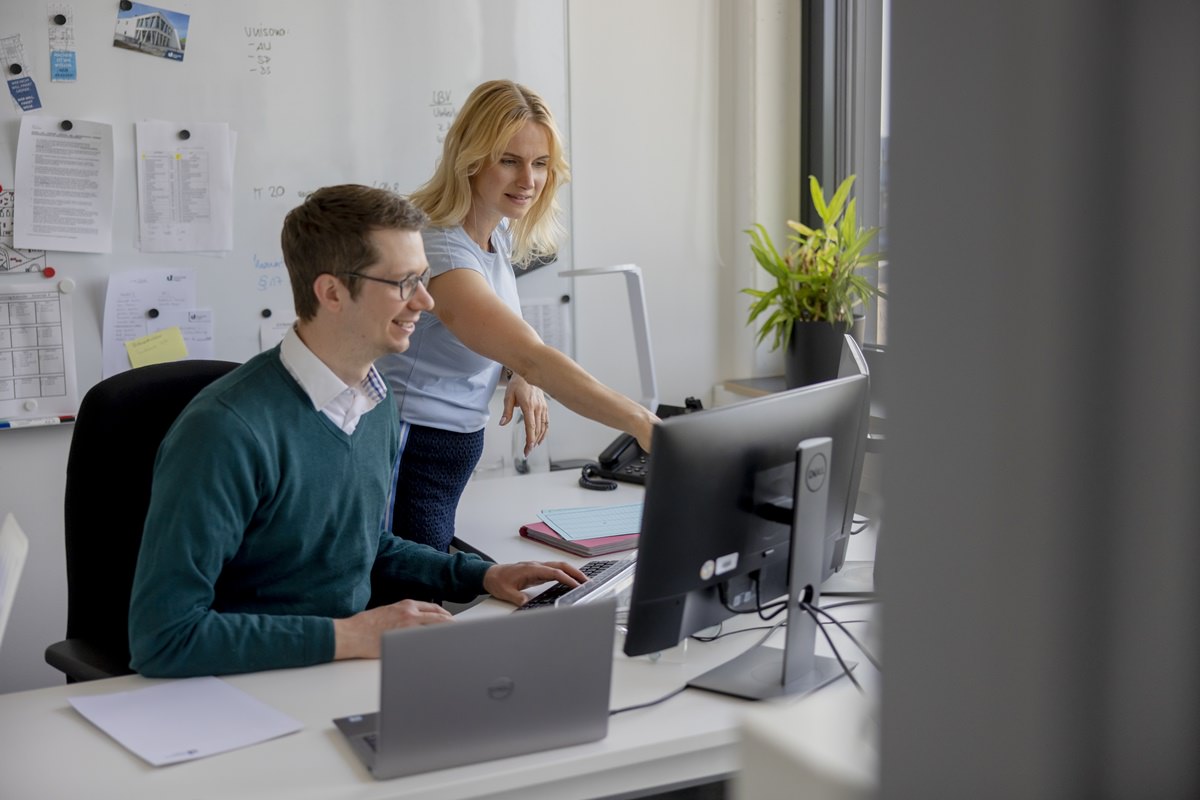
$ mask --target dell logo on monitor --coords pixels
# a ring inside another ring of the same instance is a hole
[[[499,701],[507,699],[511,695],[515,688],[515,683],[512,679],[505,677],[499,677],[487,687],[487,694],[490,699]]]
[[[804,473],[805,484],[809,491],[814,492],[818,491],[823,485],[827,472],[827,462],[824,454],[818,452],[808,463],[805,468]]]

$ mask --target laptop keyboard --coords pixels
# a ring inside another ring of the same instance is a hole
[[[593,594],[601,593],[609,582],[630,576],[636,558],[632,556],[621,559],[605,560],[595,560],[586,563],[579,568],[589,580],[575,589],[562,584],[554,585],[519,607],[515,611],[527,610],[537,608],[552,607],[559,603],[568,604],[580,601]]]
[[[516,609],[516,611],[555,605],[557,600],[571,590],[572,588],[560,583],[549,588]],[[594,560],[581,566],[580,570],[590,581],[617,563],[617,560]]]

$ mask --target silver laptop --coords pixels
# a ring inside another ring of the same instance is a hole
[[[380,712],[334,719],[359,758],[379,780],[598,740],[607,735],[613,654],[615,600],[453,622],[387,632],[382,641]]]

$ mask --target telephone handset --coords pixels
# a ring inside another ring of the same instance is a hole
[[[640,484],[645,484],[650,465],[650,455],[643,450],[632,435],[623,432],[601,452],[598,458],[598,467],[591,471],[603,478]],[[660,404],[655,412],[661,419],[702,409],[702,403],[696,398],[688,396],[683,407]]]
[[[632,435],[623,432],[601,452],[598,458],[599,474],[605,477],[639,483],[645,483],[645,473],[648,468],[648,455],[640,446]]]

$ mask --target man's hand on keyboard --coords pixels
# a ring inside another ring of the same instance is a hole
[[[484,589],[492,596],[519,606],[526,602],[527,598],[521,590],[525,588],[549,581],[555,581],[572,588],[587,580],[586,576],[577,568],[565,562],[520,562],[509,564],[497,564],[488,569],[484,576]]]

